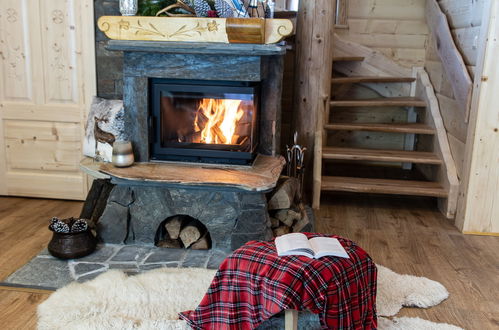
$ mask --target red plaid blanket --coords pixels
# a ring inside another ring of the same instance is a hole
[[[293,256],[277,257],[274,241],[266,242],[252,241],[235,251],[223,261],[200,305],[193,311],[186,311],[179,314],[193,329],[254,329],[265,320],[286,309],[308,310],[319,315],[322,329],[376,329],[376,266],[367,253],[353,242],[339,236],[330,236],[337,237],[351,258],[325,257],[316,260],[302,256]],[[309,238],[326,235],[305,233]]]

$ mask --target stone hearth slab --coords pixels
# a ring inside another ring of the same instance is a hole
[[[286,160],[281,156],[277,157],[258,155],[252,166],[217,166],[206,164],[201,164],[173,163],[169,162],[155,163],[151,162],[145,163],[137,163],[130,167],[122,168],[116,167],[109,163],[102,163],[99,168],[101,172],[109,175],[114,178],[140,182],[157,183],[176,185],[204,187],[208,186],[241,189],[246,191],[265,192],[275,187],[277,181],[284,165]]]

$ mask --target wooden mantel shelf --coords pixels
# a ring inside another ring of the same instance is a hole
[[[263,192],[273,189],[276,184],[285,163],[285,159],[281,156],[275,157],[258,155],[252,166],[216,166],[208,164],[202,164],[196,163],[190,164],[184,163],[160,162],[135,163],[132,167],[120,168],[114,166],[110,163],[100,163],[98,173],[103,173],[121,182],[126,179],[130,184],[143,183],[153,183],[180,186],[213,187],[234,188],[248,191]],[[92,161],[86,165],[82,165],[89,160],[84,160],[80,166],[84,170],[89,173]]]

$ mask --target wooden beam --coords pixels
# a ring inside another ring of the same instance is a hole
[[[499,147],[499,118],[497,112],[499,80],[499,74],[497,70],[497,56],[499,56],[499,3],[492,1],[485,11],[487,16],[483,21],[483,26],[487,34],[484,56],[483,69],[475,75],[481,78],[481,86],[476,95],[476,106],[471,110],[464,160],[464,171],[460,203],[455,225],[465,233],[488,233],[495,234],[499,233],[499,160],[497,151]]]
[[[447,19],[441,10],[436,0],[428,0],[426,3],[426,13],[427,23],[431,33],[436,43],[436,51],[441,60],[452,87],[454,96],[459,103],[463,112],[463,120],[467,121],[469,114],[473,85],[462,56],[457,48],[453,39]]]
[[[314,146],[322,145],[322,129],[325,115],[329,110],[329,105],[332,69],[334,19],[335,15],[336,1],[322,0],[311,1],[301,0],[299,8],[296,31],[296,48],[295,69],[298,76],[295,80],[295,105],[293,122],[294,128],[298,133],[298,142],[312,153],[317,150]],[[314,153],[314,162],[311,157],[306,157],[304,164],[306,171],[306,195],[310,195],[311,185],[312,166],[314,163],[314,186],[320,185],[320,178],[321,174],[316,172],[321,164],[321,157]],[[320,194],[320,190],[314,189],[316,196]],[[313,204],[318,207],[317,200]]]

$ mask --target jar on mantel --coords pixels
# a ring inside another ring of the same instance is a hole
[[[138,0],[120,0],[119,3],[119,7],[120,13],[124,16],[133,16],[137,14],[138,8]]]

